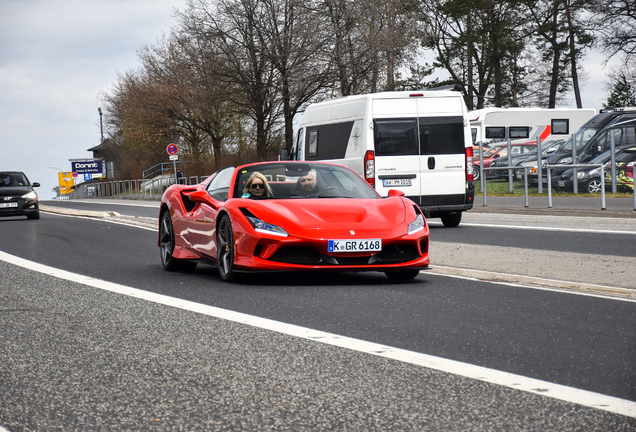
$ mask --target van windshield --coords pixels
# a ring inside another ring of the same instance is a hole
[[[374,135],[375,151],[377,156],[382,156],[446,154],[461,154],[465,153],[463,117],[429,117],[398,119],[374,119]]]

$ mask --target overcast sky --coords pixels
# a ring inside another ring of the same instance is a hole
[[[43,186],[38,189],[41,199],[51,199],[56,195],[51,191],[57,184],[57,169],[70,171],[70,159],[92,158],[92,154],[88,149],[100,143],[99,115],[97,109],[97,96],[117,82],[117,74],[138,68],[137,50],[145,45],[152,45],[176,23],[173,17],[174,9],[184,9],[185,0],[0,0],[0,170],[23,170],[32,182],[39,182]],[[589,79],[582,92],[583,107],[599,109],[606,97],[602,82],[606,80],[606,70],[601,70],[602,55],[590,54],[586,64]]]

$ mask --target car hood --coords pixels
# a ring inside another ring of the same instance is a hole
[[[0,187],[0,196],[21,196],[31,192],[32,188],[28,186],[18,186],[16,187]]]
[[[406,220],[406,205],[403,198],[374,199],[321,198],[303,199],[271,200],[256,201],[247,200],[239,206],[248,210],[255,216],[267,222],[279,225],[289,232],[301,235],[304,231],[309,235],[318,235],[317,231],[346,232],[354,231],[358,234],[369,233],[377,233],[391,231],[402,224],[412,222]]]

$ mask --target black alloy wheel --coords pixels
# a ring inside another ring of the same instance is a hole
[[[175,247],[174,231],[169,211],[164,211],[161,216],[160,220],[159,235],[159,242],[161,261],[164,268],[169,271],[182,270],[193,270],[197,267],[197,262],[182,260],[176,258],[172,255]]]
[[[231,222],[229,216],[223,215],[221,218],[217,231],[217,262],[220,278],[226,282],[230,282],[234,279],[236,275],[234,263],[234,256],[235,252],[234,247],[233,234]]]

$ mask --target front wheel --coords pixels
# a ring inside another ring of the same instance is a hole
[[[458,212],[454,213],[448,213],[441,216],[441,218],[442,222],[445,227],[457,227],[460,223],[462,215],[462,212]]]
[[[217,261],[220,278],[226,282],[232,281],[235,277],[234,255],[235,255],[232,226],[230,219],[227,215],[221,217],[217,231]]]
[[[402,269],[396,270],[385,271],[385,275],[392,280],[409,280],[414,278],[420,274],[420,270],[416,269]]]

